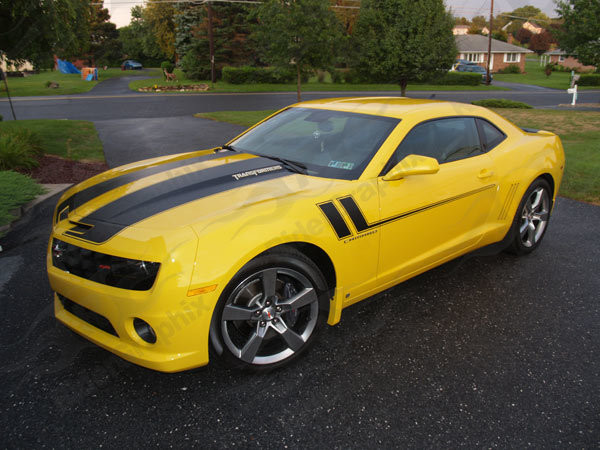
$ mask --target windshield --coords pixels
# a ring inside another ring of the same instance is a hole
[[[261,124],[231,143],[236,150],[264,156],[281,158],[306,165],[308,175],[342,179],[355,179],[359,177],[377,150],[400,121],[399,119],[355,113],[305,108],[290,108]]]

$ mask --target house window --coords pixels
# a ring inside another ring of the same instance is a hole
[[[520,62],[520,53],[505,53],[504,56],[504,62],[511,63],[516,63]]]
[[[565,55],[559,55],[558,60],[560,62],[564,62],[566,58]]]
[[[483,57],[483,53],[466,53],[464,59],[471,62],[479,63],[484,61]]]

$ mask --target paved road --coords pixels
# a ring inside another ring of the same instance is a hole
[[[42,204],[30,221],[0,241],[6,250],[0,254],[0,312],[3,318],[0,330],[0,384],[0,447],[84,447],[199,446],[206,448],[321,448],[424,447],[511,448],[598,447],[600,443],[600,306],[598,302],[600,259],[600,208],[560,198],[543,246],[535,254],[520,259],[507,255],[468,258],[439,268],[345,310],[340,325],[326,328],[312,351],[291,367],[270,374],[252,375],[231,372],[212,366],[181,374],[159,374],[130,364],[80,338],[53,320],[44,260],[54,199]]]

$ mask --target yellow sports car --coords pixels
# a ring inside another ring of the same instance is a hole
[[[565,161],[562,144],[554,133],[520,128],[487,109],[465,104],[412,99],[375,97],[332,99],[304,102],[283,109],[219,148],[152,159],[120,167],[91,178],[63,193],[55,211],[47,259],[49,279],[55,294],[55,313],[58,320],[95,343],[138,365],[169,372],[203,366],[213,357],[235,366],[260,370],[278,367],[298,357],[311,345],[323,323],[338,324],[344,308],[451,259],[493,243],[521,255],[533,251],[543,239],[561,180]]]

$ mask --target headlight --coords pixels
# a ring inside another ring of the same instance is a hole
[[[161,263],[122,258],[93,251],[73,245],[53,238],[52,249],[52,260],[55,267],[61,270],[86,279],[111,286],[126,289],[143,291],[151,288],[155,280]]]

